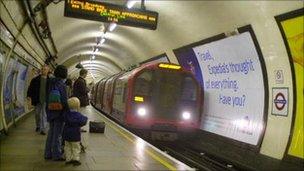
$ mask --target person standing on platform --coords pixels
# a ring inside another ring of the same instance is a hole
[[[47,86],[49,67],[45,64],[41,69],[40,75],[39,75],[31,80],[30,85],[27,92],[27,97],[31,99],[31,104],[36,107],[35,108],[34,113],[35,111],[36,131],[36,132],[40,132],[41,135],[45,135],[46,133],[47,122],[46,117],[46,92],[47,88],[45,87]]]
[[[65,161],[62,152],[62,136],[64,125],[64,121],[65,115],[69,110],[67,99],[68,99],[66,89],[65,80],[67,77],[67,68],[62,65],[58,65],[55,70],[54,73],[55,78],[51,78],[47,86],[48,91],[46,101],[47,99],[47,121],[49,122],[50,128],[48,132],[45,148],[45,153],[44,155],[45,159],[51,159],[55,161]]]
[[[80,145],[81,137],[81,130],[80,128],[86,124],[88,119],[86,116],[84,116],[80,113],[78,111],[80,107],[80,102],[78,98],[77,97],[73,97],[69,99],[68,98],[68,103],[70,111],[66,113],[65,120],[65,124],[64,129],[63,138],[65,142],[65,146],[64,148],[66,159],[66,164],[81,165],[80,161],[81,143]]]
[[[85,79],[88,73],[88,70],[84,69],[81,69],[79,75],[80,75],[78,79],[75,82],[73,86],[73,97],[77,97],[80,101],[80,106],[83,107],[84,107],[89,105],[89,99],[88,95],[89,89],[87,87],[86,81]]]

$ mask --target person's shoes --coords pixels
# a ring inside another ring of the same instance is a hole
[[[66,161],[65,163],[66,165],[73,164],[73,161]]]
[[[77,166],[81,165],[81,162],[76,160],[72,160],[73,166]]]
[[[41,131],[40,133],[41,135],[45,135],[47,134],[43,131]]]
[[[38,132],[39,132],[40,128],[38,127],[36,127],[35,131]]]
[[[53,159],[53,161],[65,161],[65,158],[56,158],[58,159]]]

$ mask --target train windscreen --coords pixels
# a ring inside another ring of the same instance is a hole
[[[147,111],[146,113],[152,117],[157,118],[172,120],[178,120],[183,119],[183,112],[187,112],[187,115],[192,115],[192,119],[197,118],[198,114],[197,99],[197,86],[193,78],[187,73],[183,73],[175,71],[167,70],[158,70],[154,71],[148,70],[138,76],[135,82],[134,93],[135,97],[142,97],[142,103],[136,103],[136,106],[144,106]]]

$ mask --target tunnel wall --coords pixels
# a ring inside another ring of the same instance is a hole
[[[34,109],[29,105],[29,104],[26,98],[26,92],[28,87],[31,80],[35,74],[38,67],[36,63],[32,63],[29,61],[34,61],[30,55],[19,46],[16,47],[20,49],[16,49],[10,53],[10,48],[9,44],[6,44],[7,37],[1,36],[0,44],[1,66],[1,79],[0,83],[1,87],[1,103],[0,107],[1,111],[1,116],[0,114],[1,121],[0,130],[6,130],[14,124],[28,113]]]

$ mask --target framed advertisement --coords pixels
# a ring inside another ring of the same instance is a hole
[[[225,33],[191,44],[173,51],[182,67],[194,73],[204,90],[204,112],[201,125],[201,130],[210,134],[211,137],[242,146],[246,146],[252,149],[259,149],[264,135],[268,109],[268,85],[266,68],[264,60],[259,46],[253,30],[251,26],[247,25],[238,29],[238,34],[233,36],[226,37]],[[212,101],[214,103],[207,103]]]
[[[304,58],[303,43],[304,35],[304,31],[303,27],[304,23],[304,8],[296,10],[276,16],[275,17],[276,21],[281,32],[288,56],[292,73],[293,94],[294,94],[293,98],[294,104],[293,102],[292,121],[292,126],[289,140],[288,145],[286,149],[285,155],[285,159],[290,159],[293,161],[297,161],[300,165],[304,159],[304,150],[303,143],[304,139],[303,130],[303,98],[304,90],[303,86]]]

